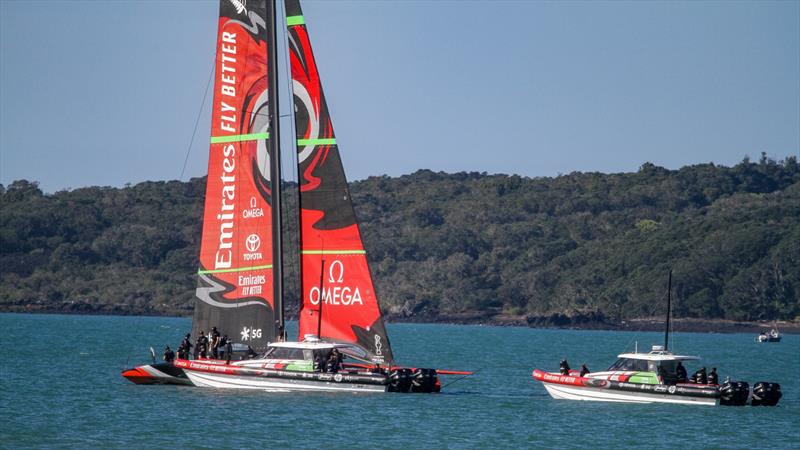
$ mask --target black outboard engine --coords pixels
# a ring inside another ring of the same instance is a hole
[[[720,395],[720,404],[728,406],[742,406],[746,405],[749,395],[749,383],[741,381],[737,382],[729,382],[724,383],[719,389]]]
[[[778,403],[782,396],[779,383],[759,382],[754,384],[751,403],[752,406],[774,406]]]
[[[388,392],[409,392],[411,388],[413,377],[412,370],[407,368],[401,368],[390,371],[389,378]]]
[[[416,369],[413,375],[412,388],[412,392],[430,393],[436,391],[438,378],[435,369]]]

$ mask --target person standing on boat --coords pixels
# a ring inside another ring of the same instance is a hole
[[[226,345],[228,341],[228,337],[227,335],[223,335],[223,337],[219,339],[218,348],[219,358],[221,359],[225,359],[226,349]]]
[[[566,358],[560,361],[560,371],[561,375],[569,375],[570,370],[571,370]]]
[[[211,352],[212,358],[217,359],[219,356],[220,338],[220,334],[215,326],[213,326],[210,334],[211,342]]]
[[[233,351],[232,350],[232,342],[226,335],[222,338],[225,340],[225,350],[224,350],[226,357],[226,364],[230,364],[232,356]]]
[[[191,333],[187,333],[178,348],[178,358],[183,359],[189,359],[190,351],[193,345],[190,342]]]
[[[580,373],[580,377],[584,377],[586,374],[590,373],[590,371],[587,366],[585,362],[581,365]]]
[[[168,363],[172,363],[173,362],[175,358],[175,354],[173,350],[167,345],[165,348],[163,356],[163,360]]]
[[[718,385],[718,380],[719,380],[716,367],[712,367],[712,371],[708,374],[707,383],[708,384]]]
[[[678,361],[676,369],[677,383],[685,383],[687,380],[687,372],[681,361]]]
[[[205,335],[203,331],[200,331],[200,334],[197,339],[195,344],[194,359],[202,358],[207,358],[207,353],[208,339]]]

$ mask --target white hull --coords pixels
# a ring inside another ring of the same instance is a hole
[[[680,404],[703,405],[714,406],[718,404],[718,399],[710,398],[688,397],[683,397],[671,395],[652,393],[640,393],[634,392],[616,391],[608,389],[603,389],[556,384],[544,382],[543,384],[545,388],[552,397],[556,399],[612,402],[635,403],[665,403]]]
[[[346,392],[387,392],[387,387],[383,385],[376,385],[306,380],[298,380],[260,377],[219,374],[195,371],[188,369],[183,370],[195,386],[203,387],[220,388],[254,389],[274,392],[303,391]]]

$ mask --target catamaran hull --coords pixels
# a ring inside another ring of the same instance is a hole
[[[176,367],[170,363],[159,363],[161,364],[144,365],[123,371],[121,376],[136,384],[144,384],[148,385],[157,384],[191,385],[192,383],[181,368]]]
[[[200,387],[248,389],[262,390],[276,392],[299,391],[359,392],[386,392],[387,388],[385,385],[374,385],[330,382],[311,380],[297,380],[277,378],[262,378],[250,376],[223,375],[204,372],[198,372],[187,370],[186,374],[193,384]]]
[[[676,386],[639,384],[561,375],[535,370],[532,377],[541,382],[549,394],[556,399],[634,403],[664,403],[714,406],[720,403],[720,395],[718,389],[714,387],[706,387],[700,388]]]
[[[175,364],[182,369],[193,385],[201,387],[221,388],[254,389],[270,391],[328,391],[351,392],[386,392],[389,388],[389,380],[385,375],[375,374],[331,373],[292,371],[272,369],[236,366],[212,361],[202,362],[179,360]]]

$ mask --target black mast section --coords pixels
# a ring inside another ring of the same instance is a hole
[[[670,268],[668,283],[668,298],[666,320],[666,324],[664,346],[664,350],[667,351],[669,350],[668,344],[670,324],[671,306],[671,287],[672,271]]]
[[[269,151],[271,158],[270,176],[271,180],[272,214],[273,275],[276,335],[279,339],[284,340],[284,309],[283,286],[283,270],[281,184],[280,134],[279,129],[278,86],[277,30],[278,22],[276,0],[268,0],[268,14],[271,20],[267,34],[268,58],[268,94],[270,121]]]

